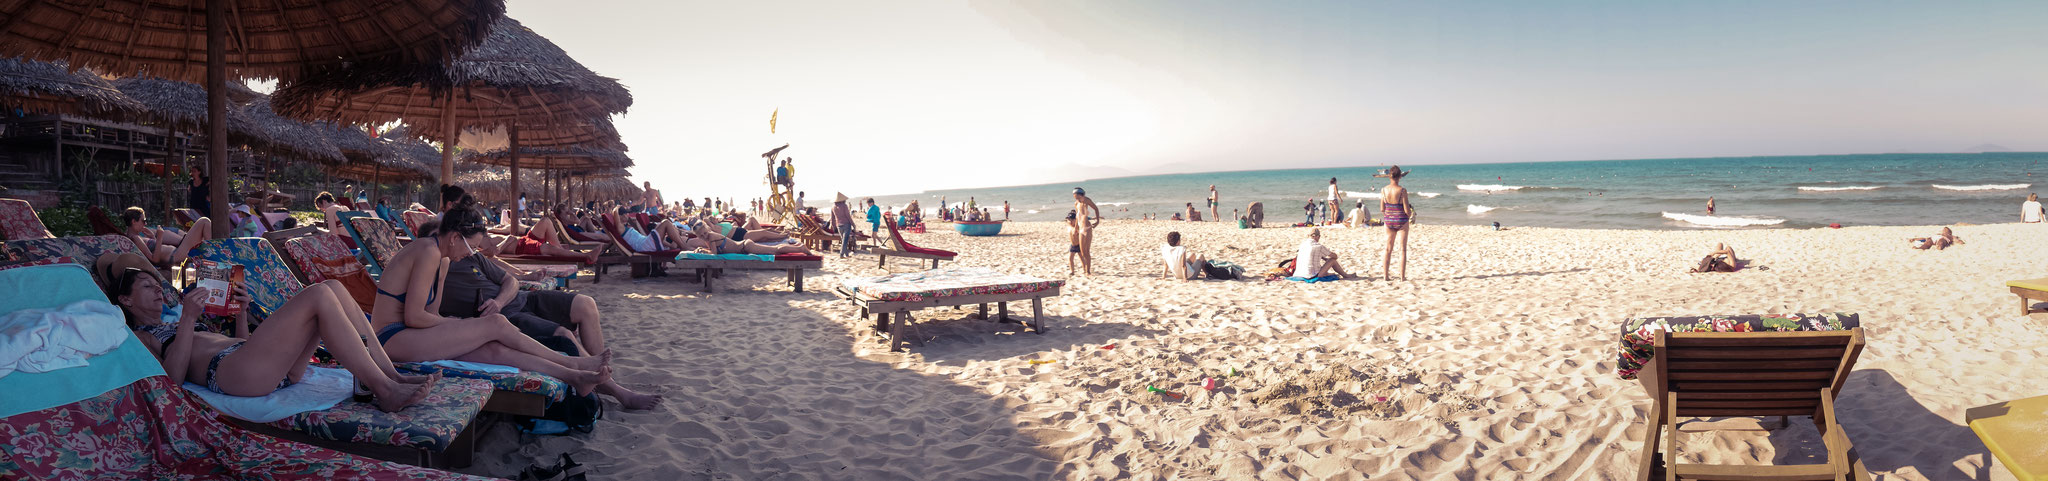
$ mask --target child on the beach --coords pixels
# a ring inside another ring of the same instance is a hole
[[[1074,274],[1075,268],[1075,263],[1080,253],[1080,224],[1077,216],[1077,212],[1070,210],[1066,217],[1066,221],[1069,223],[1070,231],[1069,264],[1069,271],[1070,276]]]

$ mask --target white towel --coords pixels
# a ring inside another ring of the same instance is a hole
[[[520,371],[516,368],[508,366],[474,362],[447,360],[439,360],[417,363],[445,368],[484,373],[513,374]]]
[[[185,389],[196,394],[209,405],[224,414],[253,422],[267,423],[306,412],[328,410],[353,394],[354,384],[353,375],[345,370],[310,366],[299,383],[275,391],[268,395],[259,397],[239,397],[214,392],[202,386],[187,382],[182,385]]]
[[[67,368],[86,366],[89,358],[108,352],[132,337],[127,330],[123,315],[118,308],[104,301],[90,300],[76,302],[59,309],[25,309],[0,316],[0,378],[17,371],[39,373]]]

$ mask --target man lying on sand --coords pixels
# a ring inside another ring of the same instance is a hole
[[[1938,250],[1945,250],[1948,246],[1966,243],[1959,237],[1954,235],[1950,228],[1944,226],[1938,236],[1917,238],[1909,239],[1909,243],[1913,249],[1924,250],[1931,248]]]
[[[1699,265],[1691,270],[1692,273],[1713,272],[1734,272],[1740,268],[1740,263],[1736,257],[1735,252],[1724,244],[1718,244],[1706,257],[1701,260]]]

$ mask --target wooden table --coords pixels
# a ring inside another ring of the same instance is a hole
[[[835,295],[852,302],[860,308],[860,316],[865,319],[872,314],[876,322],[875,330],[890,333],[891,352],[901,352],[906,332],[912,328],[911,312],[927,308],[972,305],[979,305],[978,318],[987,319],[988,304],[996,304],[998,313],[997,322],[1018,322],[1009,318],[1007,303],[1015,301],[1030,301],[1033,315],[1027,326],[1033,333],[1042,334],[1046,331],[1042,325],[1042,299],[1060,295],[1060,286],[1054,286],[1048,289],[1038,291],[1000,294],[983,294],[932,298],[918,301],[886,301],[867,298],[854,291],[842,287],[834,290]]]
[[[1966,411],[1966,419],[1969,426],[1999,461],[2021,481],[2048,480],[2048,396],[2039,396],[1972,408]]]

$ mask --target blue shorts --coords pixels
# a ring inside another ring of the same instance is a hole
[[[407,329],[403,322],[388,325],[378,330],[377,334],[377,338],[380,344],[387,344],[390,338],[401,331]]]

